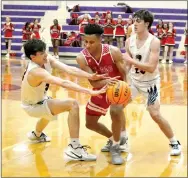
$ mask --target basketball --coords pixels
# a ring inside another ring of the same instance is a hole
[[[109,86],[107,90],[107,97],[110,103],[113,104],[127,104],[129,101],[131,97],[131,91],[127,83],[123,81],[120,81],[118,82],[114,85],[113,86]]]

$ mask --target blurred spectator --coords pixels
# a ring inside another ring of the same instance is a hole
[[[185,40],[184,44],[185,50],[185,59],[184,64],[187,64],[188,57],[187,52],[188,54],[188,29],[186,28],[184,32],[185,36]]]
[[[113,43],[113,31],[115,28],[115,23],[112,17],[112,13],[109,11],[107,11],[106,16],[106,18],[103,26],[104,30],[104,35],[103,33],[104,38],[104,42],[105,44],[109,44],[112,45]]]
[[[95,15],[95,17],[90,20],[90,23],[94,24],[92,23],[99,24],[99,25],[103,23],[102,22],[100,19],[100,15],[99,12],[96,12]]]
[[[25,54],[23,50],[23,46],[25,43],[27,41],[31,39],[31,36],[32,32],[30,26],[30,22],[26,22],[23,28],[22,29],[22,45],[23,43],[21,51],[23,51],[23,53],[21,57],[23,59],[25,59]]]
[[[81,47],[84,47],[84,38],[83,40],[84,34],[84,28],[88,23],[89,25],[90,17],[89,19],[89,14],[84,14],[83,18],[84,19],[80,20],[79,27],[79,31],[81,38]]]
[[[64,42],[64,46],[71,46],[76,47],[80,47],[79,38],[78,40],[78,36],[75,32],[71,31],[73,32],[70,32],[69,36],[67,38]]]
[[[117,22],[115,22],[114,37],[115,38],[116,38],[117,43],[117,47],[120,49],[124,47],[124,39],[126,31],[125,26],[127,22],[126,22],[122,20],[122,16],[120,15],[118,15],[118,17]]]
[[[76,13],[72,13],[71,16],[71,22],[70,20],[69,25],[78,25],[78,14]]]
[[[11,45],[12,39],[14,28],[13,24],[11,23],[11,19],[10,17],[6,17],[6,21],[4,25],[3,24],[3,28],[2,30],[4,33],[5,43],[7,52],[6,57],[8,58],[10,57],[11,49]]]
[[[172,61],[173,55],[173,51],[175,44],[176,30],[175,31],[174,26],[172,22],[169,22],[168,25],[167,38],[166,36],[165,47],[164,58],[162,62],[163,63],[165,63],[167,58],[168,50],[169,52],[169,63],[170,63],[174,62]]]
[[[127,23],[126,29],[127,33],[126,34],[126,38],[129,38],[133,33],[134,35],[134,27],[132,15],[129,15],[129,17]]]
[[[156,25],[157,37],[160,41],[160,44],[162,52],[162,58],[164,58],[164,49],[166,37],[164,35],[167,33],[164,33],[163,28],[163,22],[160,18],[158,21],[158,24]],[[161,60],[160,58],[159,61]]]
[[[67,6],[68,13],[69,12],[80,12],[80,8],[78,3],[77,5],[76,5],[71,8]]]
[[[51,38],[53,49],[54,55],[56,59],[59,59],[59,50],[60,34],[61,28],[59,24],[58,25],[58,21],[59,20],[55,19],[53,21],[54,24],[50,27],[50,32]]]
[[[31,23],[31,26],[30,26],[32,30],[33,34],[32,32],[31,38],[34,39],[42,39],[40,37],[39,30],[41,27],[41,26],[38,21],[38,19],[35,19],[33,23]]]

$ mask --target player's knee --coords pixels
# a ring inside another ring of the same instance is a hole
[[[79,105],[77,101],[75,100],[73,100],[72,103],[72,109],[79,109]]]
[[[70,99],[69,104],[69,109],[72,110],[79,110],[79,106],[78,102],[74,99]]]
[[[114,106],[110,108],[110,115],[113,117],[117,117],[118,119],[118,117],[121,113],[123,108],[121,107],[123,106]]]
[[[95,128],[96,123],[90,120],[86,120],[86,125],[85,123],[86,128],[91,129]]]
[[[158,121],[159,123],[161,119],[160,115],[160,111],[158,110],[149,110],[150,115],[154,121],[158,123]]]

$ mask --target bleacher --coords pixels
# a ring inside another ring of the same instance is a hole
[[[156,24],[158,23],[158,19],[163,19],[164,23],[165,22],[173,21],[177,34],[176,38],[175,39],[176,42],[174,50],[173,55],[175,58],[178,49],[179,47],[179,43],[181,42],[182,36],[184,33],[184,29],[186,24],[187,16],[187,9],[172,9],[150,8],[146,8],[149,10],[154,13],[154,21],[152,27],[153,32],[156,34]],[[95,7],[85,6],[81,6],[80,8],[80,12],[75,12],[81,15],[85,13],[89,13],[93,18],[95,13],[95,12],[99,12],[101,14],[109,10],[113,12],[113,17],[115,20],[120,13],[124,19],[127,20],[130,14],[125,14],[124,9],[125,8],[119,7]],[[69,47],[60,46],[59,50],[60,54],[60,56],[75,56],[79,53],[82,48]],[[68,25],[71,19],[66,19],[66,21],[67,25],[63,25],[62,27],[63,31],[70,32],[70,31],[74,31],[78,32],[79,30],[79,26],[77,25]],[[140,9],[138,8],[133,8],[133,12],[134,12]],[[49,51],[52,51],[52,48],[50,47]],[[112,44],[116,45],[116,41]],[[124,52],[124,50],[121,51]]]
[[[39,21],[40,23],[41,18],[44,16],[46,11],[52,11],[50,10],[56,11],[58,8],[58,6],[30,5],[5,5],[4,4],[3,9],[1,12],[1,28],[2,28],[4,23],[5,23],[6,16],[8,16],[10,17],[15,29],[15,30],[13,33],[13,37],[11,51],[17,56],[21,56],[22,54],[21,50],[22,44],[22,29],[25,23],[27,22],[31,22],[35,19],[37,18]],[[5,40],[4,37],[2,30],[1,33],[1,42],[2,40],[1,49],[2,49],[1,52],[2,54],[6,54]]]
[[[13,33],[14,37],[12,41],[12,52],[17,54],[15,55],[19,57],[22,53],[20,52],[22,44],[22,28],[27,21],[33,21],[36,17],[40,22],[40,18],[44,16],[46,11],[50,10],[54,11],[58,9],[58,6],[46,6],[26,5],[3,5],[4,8],[1,13],[2,14],[1,21],[2,21],[1,28],[5,21],[5,17],[9,15],[15,27],[15,31]],[[175,49],[173,55],[176,56],[178,48],[182,38],[187,19],[187,9],[183,9],[151,8],[146,8],[154,13],[154,22],[152,26],[152,30],[156,33],[156,25],[159,19],[163,19],[164,23],[165,22],[173,21],[174,25],[177,32]],[[115,20],[120,13],[123,16],[124,20],[127,20],[130,14],[125,14],[123,7],[97,7],[85,6],[81,6],[80,9],[81,11],[77,14],[81,15],[85,13],[89,13],[93,18],[95,12],[103,13],[109,10],[113,12],[113,17]],[[69,47],[59,46],[59,56],[75,56],[83,49],[80,47]],[[71,19],[66,19],[66,24],[62,26],[63,31],[69,32],[74,31],[78,32],[78,25],[68,25]],[[1,30],[2,38],[2,46],[1,44],[2,49],[1,53],[4,54],[6,53],[3,33]],[[139,8],[133,8],[133,12],[139,10]],[[53,51],[52,47],[49,47],[49,51],[51,52]],[[112,44],[116,45],[116,41]],[[123,49],[122,52],[126,52]]]

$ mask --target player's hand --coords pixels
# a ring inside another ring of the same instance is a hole
[[[126,63],[131,65],[134,64],[134,60],[129,56],[130,55],[126,53],[122,55],[124,56],[123,57]]]
[[[88,79],[95,81],[94,80],[108,79],[111,77],[108,77],[108,74],[99,74],[95,73],[90,75],[92,76]]]
[[[114,85],[118,82],[120,81],[118,79],[122,76],[117,76],[112,78],[111,78],[107,80],[107,85],[110,86]]]
[[[147,93],[148,91],[148,98],[147,105],[149,106],[154,104],[157,98],[158,94],[157,88],[155,84],[154,87],[150,87],[150,89],[148,89]]]
[[[106,93],[107,87],[107,85],[104,86],[104,87],[99,90],[90,90],[90,95],[95,96],[100,95],[98,94]]]

